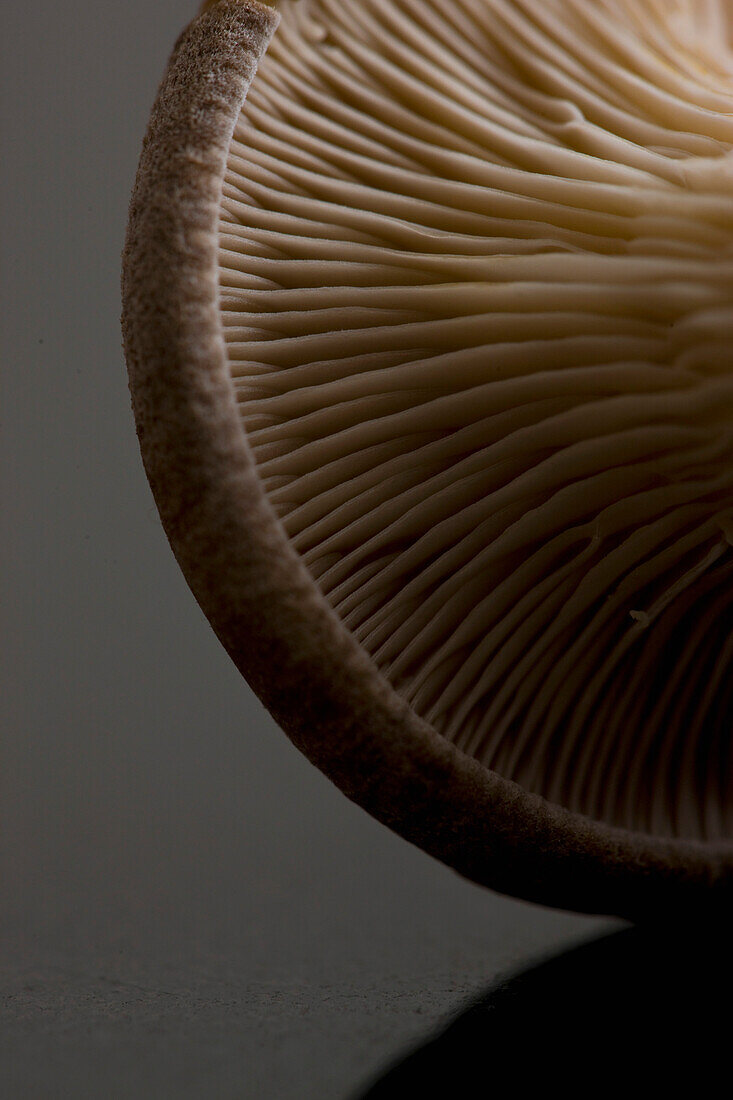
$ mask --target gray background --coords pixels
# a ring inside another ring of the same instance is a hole
[[[166,544],[138,458],[119,334],[119,257],[138,150],[157,83],[177,33],[194,12],[194,0],[3,0],[0,31],[2,95],[2,594],[4,651],[2,681],[2,944],[0,1094],[4,1097],[348,1097],[500,975],[614,927],[613,923],[540,910],[473,887],[365,817],[291,748],[231,665],[195,604]]]

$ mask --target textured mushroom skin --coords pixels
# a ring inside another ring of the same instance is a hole
[[[347,794],[384,823],[468,877],[501,891],[553,906],[639,917],[730,901],[733,861],[730,845],[661,839],[611,828],[570,813],[497,776],[446,742],[401,700],[337,618],[290,545],[259,480],[234,399],[218,305],[217,271],[218,223],[222,179],[232,132],[256,64],[277,24],[277,15],[253,0],[223,0],[197,18],[177,44],[153,112],[131,206],[123,276],[124,336],[136,422],[145,465],[168,537],[195,596],[238,667],[297,746]]]

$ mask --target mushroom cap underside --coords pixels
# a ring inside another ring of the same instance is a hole
[[[731,183],[733,68],[699,3],[678,4],[668,20],[654,4],[465,0],[450,6],[401,0],[282,2],[277,14],[251,0],[222,0],[196,19],[179,43],[154,111],[133,201],[125,264],[126,347],[141,448],[166,529],[192,589],[231,655],[289,735],[347,794],[403,835],[479,882],[547,904],[631,915],[726,895],[730,888],[730,692],[733,457]]]

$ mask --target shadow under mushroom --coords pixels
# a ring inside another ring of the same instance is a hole
[[[701,1095],[710,1095],[715,1083],[729,1067],[733,951],[722,927],[703,923],[629,929],[596,940],[545,961],[490,988],[460,1013],[446,1028],[400,1060],[358,1096],[362,1100],[433,1095],[464,1097],[488,1094],[507,1083],[522,1093],[529,1087],[573,1089],[564,1095],[604,1096],[610,1081],[623,1082],[626,1095],[635,1096],[645,1078],[654,1082],[655,1095],[663,1082],[680,1086],[680,1074],[693,1069]]]

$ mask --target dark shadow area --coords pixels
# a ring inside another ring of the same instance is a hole
[[[536,1086],[566,1096],[658,1096],[660,1086],[671,1087],[673,1096],[692,1072],[698,1096],[714,1096],[729,1076],[733,1038],[733,953],[730,942],[731,929],[707,924],[632,928],[592,942],[543,962],[496,985],[467,1007],[447,1028],[401,1060],[360,1095],[361,1100],[434,1096],[459,1097],[492,1096],[509,1086],[520,1097]]]

